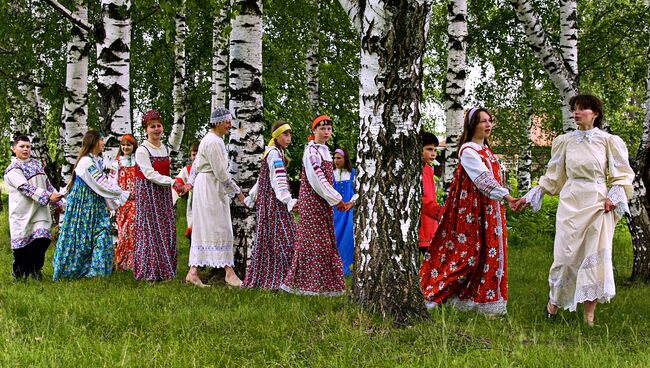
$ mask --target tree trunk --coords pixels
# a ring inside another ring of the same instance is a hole
[[[634,195],[630,202],[630,216],[627,216],[628,221],[628,225],[632,238],[634,257],[633,268],[631,279],[637,281],[650,282],[650,199],[646,190],[650,184],[650,67],[650,43],[647,52],[648,69],[647,82],[647,87],[646,112],[644,121],[642,139],[635,159],[632,163],[632,167],[635,169],[636,175],[634,183]]]
[[[316,20],[312,22],[312,26],[310,29],[311,37],[311,41],[306,50],[306,68],[307,94],[310,107],[314,116],[318,113],[320,96],[319,93],[319,53],[320,15],[320,0],[310,0],[311,5],[313,5],[316,10]]]
[[[232,175],[241,188],[250,188],[254,185],[261,163],[260,156],[264,148],[263,134],[264,130],[262,96],[262,0],[231,0],[231,6],[237,15],[233,18],[230,42],[229,109],[234,115],[233,124],[229,139],[230,169]],[[232,214],[235,243],[235,267],[238,274],[244,276],[248,259],[255,235],[255,215],[238,203],[233,206]]]
[[[531,188],[531,176],[532,154],[532,147],[531,132],[533,124],[533,113],[531,104],[528,104],[527,113],[522,118],[523,125],[524,129],[522,129],[522,144],[520,147],[520,151],[517,170],[517,186],[520,193],[527,193]]]
[[[520,22],[525,30],[527,41],[534,54],[541,63],[559,93],[563,103],[562,107],[563,127],[564,132],[575,130],[576,126],[573,120],[569,105],[570,98],[577,94],[577,84],[576,75],[569,68],[575,68],[577,74],[577,22],[572,18],[576,18],[575,1],[569,0],[562,0],[561,17],[561,55],[556,51],[547,36],[541,24],[540,18],[533,8],[530,0],[510,0]],[[563,55],[569,59],[564,61]]]
[[[97,49],[97,88],[99,96],[98,106],[100,121],[100,130],[105,134],[106,146],[104,157],[105,167],[110,167],[110,163],[115,156],[119,145],[119,139],[122,134],[132,133],[132,127],[130,113],[129,75],[130,61],[131,23],[130,14],[131,0],[101,0],[101,20],[95,27],[95,37]]]
[[[213,59],[212,68],[211,111],[218,107],[226,107],[228,83],[227,79],[228,75],[227,71],[229,54],[228,42],[229,36],[229,27],[230,23],[228,15],[229,5],[228,0],[221,0],[218,12],[213,21]]]
[[[467,22],[467,0],[453,0],[448,2],[448,44],[447,75],[445,89],[446,140],[445,155],[445,170],[443,180],[443,187],[446,195],[455,170],[458,163],[457,150],[463,127],[466,74]]]
[[[72,170],[81,146],[83,136],[88,129],[87,121],[88,113],[88,66],[90,50],[90,44],[88,40],[88,32],[73,23],[71,33],[72,37],[67,46],[66,90],[63,103],[62,120],[59,139],[60,147],[63,147],[64,160],[61,171],[64,183],[68,183],[72,176]],[[80,19],[87,23],[88,11],[82,0],[75,0],[76,9],[74,13]]]
[[[182,165],[182,161],[183,155],[179,153],[184,133],[186,114],[186,104],[185,97],[187,93],[186,78],[186,69],[185,42],[187,31],[185,15],[185,1],[182,0],[179,10],[174,17],[175,29],[174,49],[175,65],[174,79],[172,92],[173,98],[173,121],[168,140],[171,151],[170,157],[172,165],[172,172],[177,172]]]
[[[361,58],[360,75],[360,140],[357,148],[358,192],[363,193],[358,202],[355,234],[356,250],[352,297],[362,308],[393,319],[400,326],[428,316],[419,286],[417,238],[421,200],[421,160],[418,135],[422,128],[419,109],[422,97],[422,61],[426,45],[426,25],[431,6],[429,1],[389,1],[373,0],[364,2],[340,1],[354,25],[360,19]]]

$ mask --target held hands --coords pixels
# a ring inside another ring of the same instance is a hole
[[[509,195],[508,194],[505,198],[508,202],[510,209],[516,212],[520,212],[528,206],[528,204],[525,199],[526,198],[514,198]]]
[[[616,208],[616,206],[609,198],[607,199],[606,200],[604,206],[604,211],[605,213],[609,213],[610,212]]]
[[[246,206],[245,202],[245,198],[243,194],[244,193],[239,192],[238,194],[237,192],[237,197],[242,205]]]
[[[173,185],[173,189],[181,196],[185,194],[183,191],[184,189],[184,185],[177,182],[176,181]]]
[[[55,191],[50,195],[49,199],[50,203],[55,203],[59,201],[63,196],[63,194],[61,194],[56,191]]]
[[[336,206],[337,210],[341,211],[342,212],[346,212],[348,211],[354,206],[354,202],[350,201],[351,202],[346,202],[340,201]]]

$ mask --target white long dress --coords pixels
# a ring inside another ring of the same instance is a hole
[[[240,192],[239,188],[229,175],[228,168],[228,156],[223,139],[211,131],[201,140],[188,182],[193,185],[192,231],[189,261],[189,266],[206,266],[215,267],[234,266],[233,246],[234,240],[230,210],[230,198]]]
[[[524,196],[536,211],[540,208],[544,194],[559,195],[560,199],[557,211],[554,247],[554,260],[549,273],[550,303],[574,312],[578,303],[590,301],[608,302],[615,294],[612,260],[612,242],[616,223],[628,209],[627,202],[631,196],[634,173],[629,165],[627,148],[621,138],[596,128],[586,131],[576,131],[558,136],[553,142],[551,156],[546,173],[539,181],[539,185]],[[607,197],[618,207],[607,214],[603,211]]]

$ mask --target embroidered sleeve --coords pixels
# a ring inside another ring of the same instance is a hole
[[[628,205],[628,199],[626,195],[625,191],[623,187],[619,185],[615,185],[610,188],[607,198],[611,200],[616,206],[615,210],[618,215],[623,216],[627,213],[628,214],[630,213]]]
[[[287,175],[283,159],[277,149],[271,149],[266,158],[266,163],[268,166],[270,174],[270,181],[276,197],[280,202],[287,204],[292,199],[288,184]]]
[[[198,173],[198,168],[197,170],[198,164],[198,156],[197,158],[193,164],[188,176],[187,181],[187,183],[192,185],[193,187],[196,177],[196,176]]]
[[[607,145],[608,173],[608,181],[611,186],[621,186],[628,198],[631,198],[633,194],[633,181],[635,176],[634,172],[630,166],[628,159],[628,152],[625,144],[620,137],[613,135],[608,138]]]
[[[527,201],[525,202],[530,204],[533,212],[536,212],[540,210],[543,202],[544,192],[540,186],[536,186],[522,197]]]
[[[113,183],[117,184],[118,182],[119,168],[119,158],[118,158],[114,160],[113,159],[109,173],[109,180]]]
[[[498,200],[502,200],[504,196],[508,195],[509,191],[500,185],[492,173],[485,164],[478,153],[472,147],[461,151],[460,159],[462,167],[480,192],[492,199]]]
[[[303,165],[305,165],[305,172],[309,183],[317,194],[327,201],[329,204],[333,206],[337,204],[342,200],[342,196],[334,188],[329,182],[325,176],[324,172],[322,171],[321,164],[322,161],[317,151],[317,147],[308,147],[305,153],[306,157],[303,161]]]
[[[43,188],[41,188],[29,183],[22,170],[18,168],[15,168],[8,171],[5,175],[5,180],[8,185],[16,189],[18,192],[44,206],[49,203],[49,198],[53,191],[49,191]]]
[[[120,205],[125,203],[130,193],[128,191],[124,191],[118,186],[111,182],[107,176],[100,170],[90,157],[83,157],[80,161],[75,170],[75,173],[96,193],[105,198],[115,200]]]

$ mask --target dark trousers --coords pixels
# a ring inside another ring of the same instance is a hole
[[[51,241],[47,238],[37,238],[23,248],[13,249],[14,256],[13,269],[13,274],[16,279],[21,279],[31,275],[35,278],[40,279],[41,275],[41,270],[44,264],[45,255]]]

